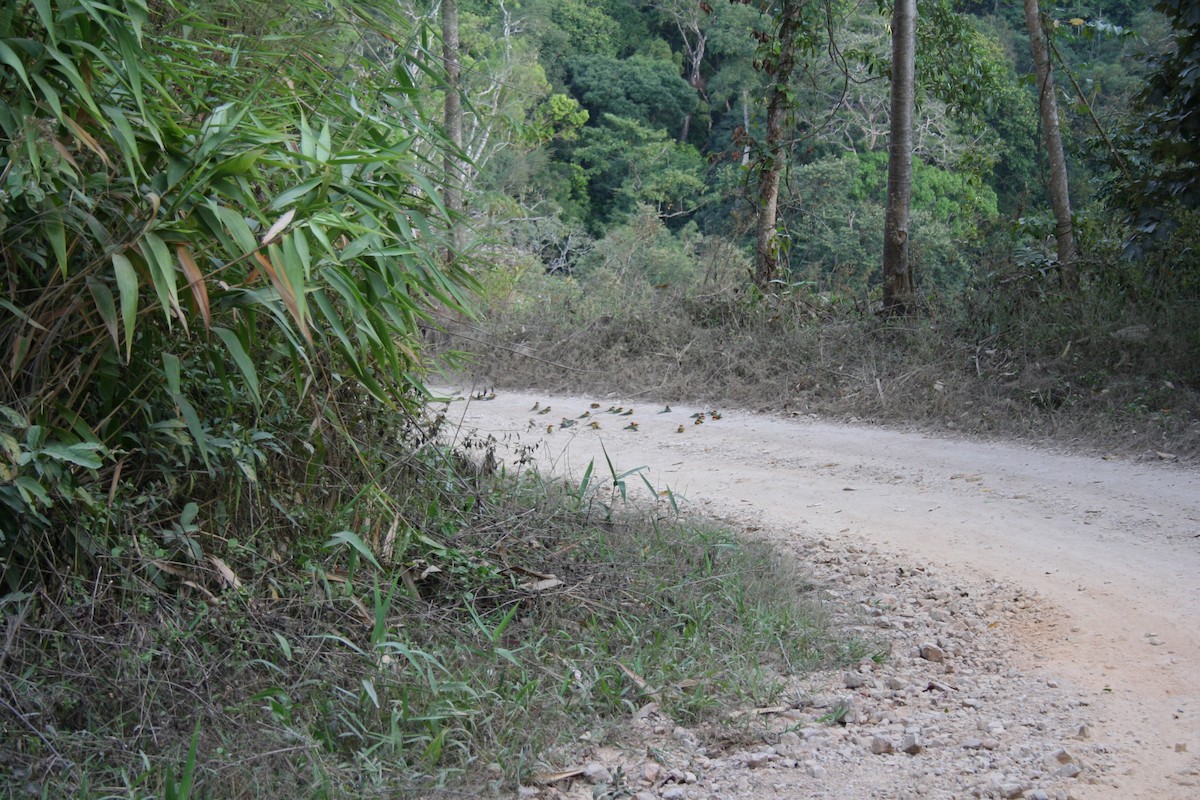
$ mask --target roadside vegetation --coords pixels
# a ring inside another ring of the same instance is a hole
[[[680,518],[669,495],[646,508],[624,502],[634,471],[596,464],[579,486],[545,483],[528,464],[499,464],[492,442],[448,429],[424,383],[433,367],[495,384],[650,395],[1000,435],[1179,459],[1200,456],[1200,282],[1196,270],[1194,27],[1178,1],[1033,16],[1076,96],[1062,114],[1076,208],[1072,226],[1045,200],[1037,99],[1020,11],[990,3],[923,2],[914,33],[918,102],[911,128],[910,296],[888,305],[879,289],[888,174],[888,21],[879,7],[836,2],[404,1],[18,0],[0,8],[0,602],[0,794],[42,798],[349,797],[504,792],[572,762],[576,743],[618,740],[631,713],[653,701],[674,720],[729,725],[730,709],[773,702],[788,676],[880,655],[840,630],[797,564],[700,521]]]
[[[451,326],[450,344],[475,354],[469,372],[480,385],[538,388],[567,393],[613,393],[670,402],[685,399],[784,414],[802,414],[1036,443],[1090,452],[1195,461],[1200,455],[1200,287],[1187,262],[1194,237],[1186,233],[1154,247],[1143,260],[1131,261],[1111,242],[1098,244],[1082,265],[1083,285],[1077,297],[1063,297],[1055,276],[1021,263],[1021,236],[1011,236],[1003,249],[967,255],[984,272],[964,287],[925,295],[921,314],[904,319],[879,316],[877,295],[852,289],[823,290],[803,280],[764,297],[745,284],[751,265],[746,253],[719,237],[672,233],[646,209],[598,242],[571,276],[547,274],[538,261],[520,260],[485,277],[485,309],[478,320]]]

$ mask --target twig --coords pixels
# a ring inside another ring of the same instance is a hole
[[[12,714],[29,728],[43,743],[56,759],[70,764],[70,762],[62,756],[44,734],[40,731],[17,709],[10,704],[4,698],[0,697],[0,703]]]

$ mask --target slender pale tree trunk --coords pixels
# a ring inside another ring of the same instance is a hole
[[[915,40],[916,0],[895,0],[892,27],[893,41],[888,182],[883,255],[883,311],[889,315],[904,315],[914,310],[915,282],[909,255],[909,221],[910,213],[915,67]]]
[[[444,123],[447,135],[452,145],[444,154],[444,203],[450,215],[449,247],[446,256],[448,261],[456,257],[465,247],[465,231],[462,221],[464,206],[463,198],[464,168],[461,155],[463,146],[463,119],[461,103],[461,79],[457,0],[442,0],[441,15],[443,42],[443,64],[446,80],[444,108]]]
[[[778,276],[780,244],[777,229],[780,182],[788,157],[784,131],[786,117],[791,107],[790,82],[795,66],[796,40],[800,30],[804,0],[783,0],[779,9],[780,27],[778,36],[779,52],[770,75],[772,86],[767,108],[765,151],[760,169],[759,190],[757,199],[755,285],[765,293]]]
[[[1024,9],[1038,83],[1040,116],[1049,170],[1048,187],[1056,221],[1056,245],[1062,288],[1070,294],[1078,290],[1077,245],[1074,234],[1065,157],[1062,144],[1053,74],[1046,34],[1042,21],[1038,0],[1024,0]]]
[[[741,92],[743,119],[743,129],[744,133],[747,138],[747,142],[743,147],[742,159],[741,162],[742,166],[746,166],[750,165],[751,149],[748,139],[750,130],[750,100],[748,88],[743,88]]]

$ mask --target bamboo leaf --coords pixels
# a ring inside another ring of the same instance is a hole
[[[382,568],[374,555],[362,539],[352,531],[344,530],[332,535],[325,545],[328,550],[340,545],[346,545],[361,555],[377,569],[382,572]]]
[[[112,163],[107,154],[98,141],[72,118],[69,116],[64,116],[62,120],[65,126],[71,130],[74,135],[82,144],[95,153],[108,168],[112,168]]]
[[[212,331],[222,340],[246,382],[247,387],[251,393],[256,405],[261,405],[258,376],[254,366],[237,335],[232,331],[225,328],[215,327]]]
[[[126,256],[119,254],[113,254],[112,261],[120,297],[121,313],[126,344],[125,353],[126,364],[128,363],[131,355],[138,308],[139,295],[138,280],[136,272],[131,262]]]
[[[112,293],[108,286],[95,278],[88,276],[86,283],[96,305],[97,310],[107,329],[115,347],[119,348],[120,344],[119,337],[119,327],[115,301]]]
[[[179,261],[188,280],[189,286],[205,324],[206,329],[212,329],[212,320],[207,285],[201,270],[191,254],[190,250],[183,244],[177,244],[176,251]]]
[[[92,95],[88,84],[84,81],[76,67],[67,55],[52,48],[45,51],[57,64],[55,70],[65,77],[77,94],[79,101],[98,119],[102,117],[101,113]],[[72,118],[68,117],[62,121],[69,126],[68,121]]]
[[[254,256],[267,275],[277,293],[295,322],[298,329],[308,343],[312,345],[312,338],[296,296],[288,282],[286,275],[282,274],[269,259],[260,252],[255,252]]]
[[[228,231],[243,254],[249,254],[255,252],[258,246],[250,229],[242,215],[232,209],[225,206],[213,203],[211,207],[214,209],[224,226]]]
[[[48,329],[43,325],[39,323],[18,307],[7,299],[0,297],[0,308],[4,308],[27,324],[41,331],[45,332]]]
[[[285,280],[295,300],[298,317],[301,322],[302,327],[307,328],[309,313],[307,303],[305,266],[301,261],[294,247],[279,247],[271,244],[268,249],[272,263],[279,265],[282,271],[281,275]]]
[[[162,353],[162,361],[169,392],[197,448],[206,467],[211,470],[208,454],[209,449],[206,435],[198,414],[190,402],[182,393],[181,364],[179,357],[169,353]]]
[[[128,175],[133,178],[139,175],[146,176],[135,133],[127,117],[120,108],[106,105],[104,109],[108,115],[109,120],[113,123],[114,141],[119,145],[121,156],[123,157]]]
[[[31,94],[33,89],[23,63],[17,53],[4,41],[0,39],[0,63],[6,64],[13,69]]]
[[[174,262],[165,242],[153,231],[144,233],[143,243],[139,246],[150,270],[153,286],[167,316],[168,328],[170,324],[170,316],[173,311],[187,330],[187,320],[179,305],[177,281]]]
[[[328,121],[325,121],[316,145],[316,158],[322,162],[326,162],[330,159],[332,147],[332,138]]]
[[[57,32],[50,6],[49,0],[32,0],[32,4],[37,12],[47,34],[47,38],[51,45],[57,48],[58,44]]]
[[[63,121],[65,117],[58,93],[43,76],[36,73],[30,78],[38,87],[41,92],[41,96],[51,108],[59,122],[65,124]]]
[[[58,267],[63,278],[67,278],[68,270],[65,225],[62,209],[48,199],[47,207],[44,214],[46,234],[56,259]]]
[[[266,245],[272,242],[290,223],[295,216],[297,210],[291,209],[272,225],[270,229],[264,234],[260,241],[260,245]]]
[[[298,201],[318,186],[325,182],[325,177],[317,177],[306,181],[294,187],[283,192],[273,200],[269,207],[274,211],[292,204]]]

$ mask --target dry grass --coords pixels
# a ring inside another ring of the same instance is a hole
[[[861,303],[837,302],[799,292],[752,302],[730,285],[709,290],[653,289],[630,277],[615,284],[610,277],[591,281],[527,274],[502,303],[491,304],[480,326],[452,328],[451,342],[474,355],[475,375],[484,384],[572,392],[609,391],[667,401],[686,399],[781,413],[809,413],[835,419],[862,420],[977,436],[1027,440],[1058,447],[1154,457],[1159,452],[1194,461],[1200,455],[1200,301],[1177,296],[1170,304],[1135,304],[1094,287],[1079,301],[1064,303],[1035,283],[1003,284],[930,308],[917,320],[886,320],[869,313]]]
[[[287,556],[247,548],[223,557],[244,582],[238,588],[174,581],[162,592],[138,576],[154,566],[133,555],[100,559],[90,579],[61,574],[37,592],[4,598],[7,625],[0,661],[0,797],[170,797],[183,773],[194,776],[199,797],[429,797],[448,786],[448,796],[508,795],[533,772],[568,767],[581,731],[604,739],[650,699],[680,723],[719,719],[730,707],[776,702],[787,674],[853,662],[873,652],[871,643],[840,635],[802,569],[761,545],[739,542],[726,531],[677,519],[669,505],[646,512],[623,508],[608,479],[579,486],[546,485],[531,474],[518,483],[493,480],[461,456],[421,472],[405,516],[422,507],[424,535],[440,543],[375,570],[358,547],[297,538]],[[470,482],[472,494],[429,491],[447,480]],[[193,763],[186,756],[194,732],[198,739]],[[202,536],[206,553],[218,543]]]

